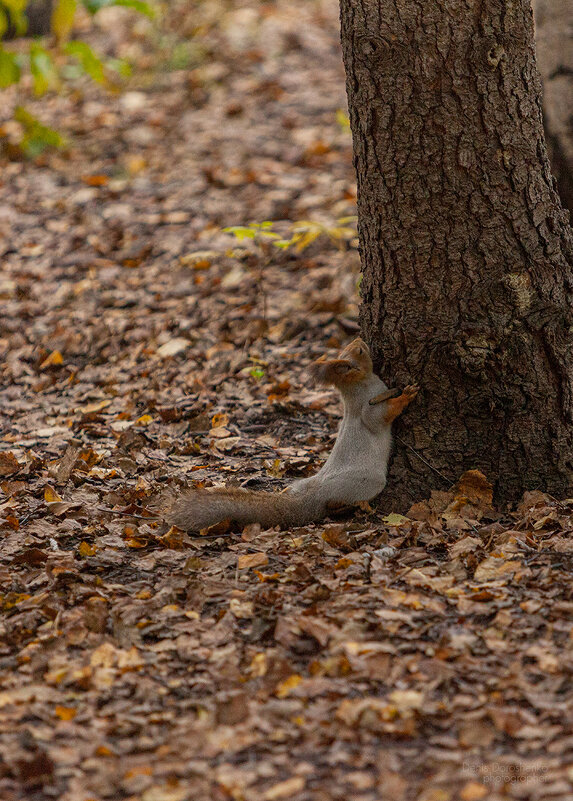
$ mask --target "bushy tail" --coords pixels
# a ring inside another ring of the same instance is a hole
[[[316,503],[300,494],[260,492],[231,488],[190,489],[174,502],[167,516],[169,522],[185,530],[200,530],[223,520],[230,519],[240,524],[260,523],[263,528],[278,526],[285,528],[308,523],[320,516]]]

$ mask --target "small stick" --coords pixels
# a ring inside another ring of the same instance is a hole
[[[391,398],[397,397],[401,394],[401,390],[397,388],[392,388],[394,389],[389,389],[376,396],[369,401],[369,405],[376,405],[382,402]]]
[[[153,515],[145,516],[121,510],[116,510],[105,507],[99,506],[94,507],[100,511],[106,512],[110,514],[117,515],[125,516],[148,521],[153,520],[162,520],[163,518],[158,515]]]

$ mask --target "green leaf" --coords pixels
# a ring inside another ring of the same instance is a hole
[[[129,78],[132,74],[132,66],[127,60],[118,58],[112,58],[105,61],[105,66],[107,69],[117,73],[123,78]]]
[[[9,20],[7,12],[0,6],[0,41],[8,29]]]
[[[77,6],[77,0],[57,0],[56,4],[52,13],[51,22],[51,29],[59,43],[65,42],[69,37],[73,27]]]
[[[28,22],[24,12],[27,4],[28,0],[2,0],[2,13],[4,19],[0,27],[4,29],[0,33],[0,39],[4,34],[10,22],[17,35],[22,35],[27,31]]]
[[[19,122],[24,130],[24,136],[20,144],[22,151],[29,157],[34,158],[50,147],[57,148],[61,148],[65,147],[67,143],[63,136],[53,129],[43,125],[40,121],[24,108],[20,106],[14,110],[14,119]]]
[[[84,7],[93,15],[102,8],[115,6],[131,8],[151,19],[155,17],[155,11],[149,3],[142,0],[82,0]]]
[[[16,55],[5,50],[0,45],[0,88],[5,88],[19,81],[21,72]]]
[[[23,13],[29,0],[2,0],[2,5],[7,8],[10,13],[16,15]]]
[[[338,123],[343,130],[350,131],[350,121],[348,115],[341,109],[337,109],[336,114],[336,119]]]
[[[76,40],[68,42],[65,48],[65,52],[75,58],[80,64],[85,72],[94,80],[99,83],[105,83],[105,77],[104,68],[102,62],[89,45],[82,41]]]
[[[51,56],[48,51],[37,43],[32,43],[30,47],[29,55],[30,59],[30,69],[34,82],[34,90],[36,95],[41,95],[58,84],[58,76],[57,71]]]

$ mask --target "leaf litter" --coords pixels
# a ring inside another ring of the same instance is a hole
[[[335,395],[310,386],[303,370],[311,361],[357,333],[358,256],[353,242],[315,234],[356,213],[350,138],[339,117],[345,102],[335,3],[286,1],[263,6],[173,3],[165,25],[196,46],[184,68],[158,69],[143,35],[115,9],[88,36],[97,41],[116,31],[117,46],[138,64],[130,91],[119,97],[83,83],[59,97],[29,102],[44,122],[61,125],[72,146],[67,154],[45,154],[35,164],[6,160],[0,185],[2,433],[0,444],[0,797],[4,800],[260,801],[322,799],[447,801],[508,798],[569,799],[573,791],[573,600],[571,592],[573,499],[559,501],[537,491],[526,493],[515,511],[495,510],[488,478],[471,470],[451,489],[420,500],[402,515],[385,495],[378,506],[289,532],[223,526],[200,538],[161,525],[154,513],[157,496],[190,485],[230,484],[272,490],[315,470],[332,445],[340,410]],[[315,221],[299,232],[309,246],[270,250],[249,238],[240,242],[220,229],[268,220],[283,238],[297,221]]]

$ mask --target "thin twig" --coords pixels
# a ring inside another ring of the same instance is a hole
[[[151,515],[145,516],[136,514],[122,510],[118,510],[112,509],[105,507],[99,506],[94,507],[100,511],[106,512],[110,514],[117,515],[125,516],[129,517],[148,521],[153,520],[162,520],[163,518],[158,515]]]
[[[455,482],[445,476],[422,456],[410,445],[400,438],[399,437],[395,437],[401,444],[408,448],[427,466],[434,472],[438,475],[446,482],[451,485]]]

